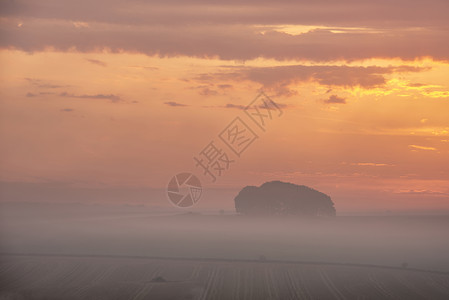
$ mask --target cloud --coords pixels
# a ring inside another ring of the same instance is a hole
[[[223,89],[228,89],[233,87],[232,85],[228,84],[221,84],[217,85],[218,88]]]
[[[214,96],[218,94],[218,91],[210,89],[211,88],[205,87],[200,90],[199,94],[205,96]]]
[[[418,83],[412,83],[408,84],[409,87],[413,87],[417,88],[421,87],[426,86],[426,84]]]
[[[164,104],[165,104],[172,107],[184,107],[188,106],[188,105],[183,104],[172,101],[168,101],[170,102],[164,102]]]
[[[443,196],[447,197],[449,194],[449,193],[445,192],[438,191],[432,190],[422,189],[416,190],[418,189],[403,189],[399,190],[393,191],[394,193],[399,194],[421,195],[426,195]]]
[[[63,108],[65,109],[61,109],[60,111],[65,112],[73,112],[74,110],[70,108]]]
[[[282,103],[276,102],[276,106],[271,106],[267,107],[263,104],[261,104],[257,107],[261,109],[276,110],[281,109],[285,109],[290,107],[290,105]]]
[[[198,93],[203,96],[214,96],[219,94],[219,91],[209,88],[214,86],[214,83],[210,82],[207,83],[209,84],[204,84],[190,87],[189,89],[198,90]],[[190,80],[188,79],[183,79],[187,82]],[[197,75],[200,77],[201,77],[201,75]],[[208,78],[211,79],[212,79],[212,77]],[[222,89],[223,91],[223,88]]]
[[[433,147],[429,147],[416,145],[409,145],[410,148],[421,150],[428,150],[433,151],[437,150],[437,149]]]
[[[386,80],[384,75],[393,73],[412,72],[418,72],[426,69],[422,68],[404,66],[396,67],[380,67],[374,66],[362,67],[340,66],[326,66],[324,65],[314,66],[294,65],[292,66],[285,66],[258,68],[249,68],[243,71],[248,79],[261,83],[266,86],[275,85],[281,83],[289,83],[309,81],[311,80],[323,85],[349,87],[358,86],[366,88],[371,88],[385,84]]]
[[[365,166],[370,166],[379,167],[388,166],[392,166],[392,165],[381,163],[377,163],[365,162],[363,163],[353,163],[350,165]]]
[[[340,97],[336,95],[331,95],[328,99],[324,100],[325,103],[332,104],[346,104],[346,98]]]
[[[424,91],[423,90],[422,95],[429,97],[436,98],[448,98],[449,96],[449,91],[439,90],[430,90],[426,91]]]
[[[98,65],[104,67],[108,66],[107,65],[105,62],[95,59],[90,59],[86,58],[87,61],[93,64]]]
[[[416,72],[420,72],[428,69],[424,68],[404,66],[392,67],[386,67],[370,66],[366,67],[336,66],[319,65],[315,66],[297,65],[289,66],[263,67],[233,67],[225,68],[221,71],[216,73],[198,74],[194,79],[201,82],[212,83],[218,81],[225,81],[240,82],[244,80],[252,81],[261,84],[264,89],[277,91],[277,95],[291,96],[296,92],[290,89],[291,85],[300,83],[315,82],[322,85],[329,86],[352,87],[359,86],[367,89],[384,85],[387,82],[385,76],[393,73]]]
[[[79,29],[84,29],[92,23],[105,23],[129,25],[173,25],[202,24],[212,25],[217,24],[291,24],[314,25],[332,25],[358,27],[371,27],[375,26],[391,28],[413,26],[440,26],[448,24],[447,15],[448,5],[446,1],[432,0],[398,0],[394,1],[382,0],[377,1],[363,0],[342,0],[335,2],[324,0],[316,0],[312,2],[305,0],[278,0],[274,5],[272,0],[216,0],[212,1],[204,0],[192,0],[187,2],[182,0],[127,1],[125,10],[123,1],[113,0],[99,0],[95,1],[83,0],[64,1],[64,6],[57,0],[24,0],[20,1],[4,1],[0,2],[1,17],[17,17],[47,19],[58,19],[71,20],[72,26],[78,25]]]
[[[131,68],[143,69],[155,71],[155,70],[159,70],[159,68],[158,67],[150,66],[128,66]]]
[[[119,96],[112,94],[94,94],[90,95],[88,94],[78,95],[72,94],[65,92],[62,93],[58,95],[62,97],[76,98],[83,99],[92,99],[109,100],[112,102],[116,102],[121,101],[121,98]]]
[[[64,87],[68,87],[67,86],[55,84],[49,83],[40,79],[30,78],[25,78],[26,82],[27,81],[34,86],[39,87],[37,88],[54,89],[60,88]]]
[[[86,22],[72,22],[73,26],[77,28],[85,28],[89,27],[89,24]]]
[[[224,106],[221,107],[227,108],[244,110],[247,107],[244,105],[229,103]],[[284,109],[289,107],[289,105],[281,103],[276,102],[277,107],[281,109]],[[272,106],[269,106],[268,108],[261,104],[261,105],[257,106],[262,109],[277,110],[277,108]]]
[[[249,60],[262,57],[279,60],[307,60],[320,62],[343,60],[350,61],[374,58],[398,58],[409,60],[430,57],[436,60],[449,61],[449,41],[446,37],[448,31],[443,27],[418,25],[420,19],[410,20],[410,28],[401,26],[385,29],[384,20],[379,20],[378,28],[337,28],[333,27],[319,28],[301,34],[293,35],[282,31],[282,26],[288,19],[280,19],[271,24],[270,18],[259,20],[252,18],[244,22],[234,22],[241,17],[234,12],[235,17],[230,15],[222,22],[208,24],[197,21],[182,23],[182,18],[196,10],[192,7],[179,12],[177,7],[172,7],[154,18],[165,24],[154,24],[139,20],[145,14],[147,19],[152,19],[152,14],[159,10],[148,7],[148,11],[136,12],[134,20],[129,15],[116,16],[122,19],[115,19],[104,12],[84,18],[108,20],[92,22],[89,27],[75,28],[71,18],[65,16],[65,12],[52,10],[56,15],[44,17],[25,11],[15,17],[5,18],[0,29],[0,47],[20,49],[28,52],[44,51],[49,48],[60,51],[77,51],[89,53],[107,50],[116,53],[120,52],[141,53],[152,56],[157,55],[162,57],[185,56],[204,58],[219,58],[225,60]],[[289,15],[290,11],[284,11],[280,8],[266,7],[266,13]],[[22,27],[17,27],[17,17],[25,20]],[[222,9],[215,12],[216,15],[227,9]],[[208,12],[205,5],[202,13]],[[260,9],[253,8],[253,14]],[[165,20],[161,19],[165,12]]]
[[[41,96],[52,95],[55,93],[49,92],[40,92],[37,94],[29,92],[24,96],[29,97],[36,97]]]
[[[241,110],[245,109],[246,106],[242,105],[235,104],[229,103],[225,105],[224,108],[230,108],[241,109]]]

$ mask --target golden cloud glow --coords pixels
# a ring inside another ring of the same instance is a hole
[[[437,149],[433,147],[429,147],[416,145],[409,145],[410,148],[421,150],[427,150],[436,151]]]

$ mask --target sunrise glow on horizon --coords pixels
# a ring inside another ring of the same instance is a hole
[[[449,4],[445,1],[431,0],[419,11],[408,1],[342,1],[337,8],[325,1],[316,1],[312,4],[284,0],[274,4],[264,1],[194,1],[189,5],[181,1],[131,1],[125,6],[118,1],[45,1],[5,1],[1,2],[0,29],[1,96],[0,101],[0,180],[4,183],[62,184],[75,188],[145,188],[164,189],[173,175],[185,171],[197,173],[204,188],[237,190],[246,185],[259,185],[266,181],[281,180],[313,187],[331,196],[337,207],[344,211],[391,210],[449,211],[449,48],[447,12]],[[236,162],[212,183],[195,164],[194,157],[236,117],[245,118],[242,108],[249,104],[262,90],[282,108],[283,115],[272,122],[265,132],[253,127],[259,138],[239,157],[229,153]],[[202,198],[200,205],[221,207]]]

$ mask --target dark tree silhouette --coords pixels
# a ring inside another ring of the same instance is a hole
[[[334,206],[334,204],[329,196],[325,194],[308,187],[279,181],[265,182],[260,187],[252,186],[245,186],[234,199],[236,212],[247,215],[285,215],[308,216],[335,216],[336,212]]]

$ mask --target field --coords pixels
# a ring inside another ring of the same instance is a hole
[[[59,256],[25,256],[3,255],[0,267],[0,274],[3,283],[0,299],[258,299],[441,299],[449,299],[449,275],[427,272],[376,267],[315,264],[260,262],[243,261],[179,260],[132,258]],[[162,276],[167,282],[151,282],[158,276]]]
[[[156,215],[150,210],[140,207],[3,205],[0,210],[0,300],[11,299],[194,299],[325,299],[449,299],[449,216],[398,216],[376,217],[362,216],[308,219],[284,219],[248,218],[234,215],[200,214]],[[164,279],[157,282],[151,281],[159,276]]]

